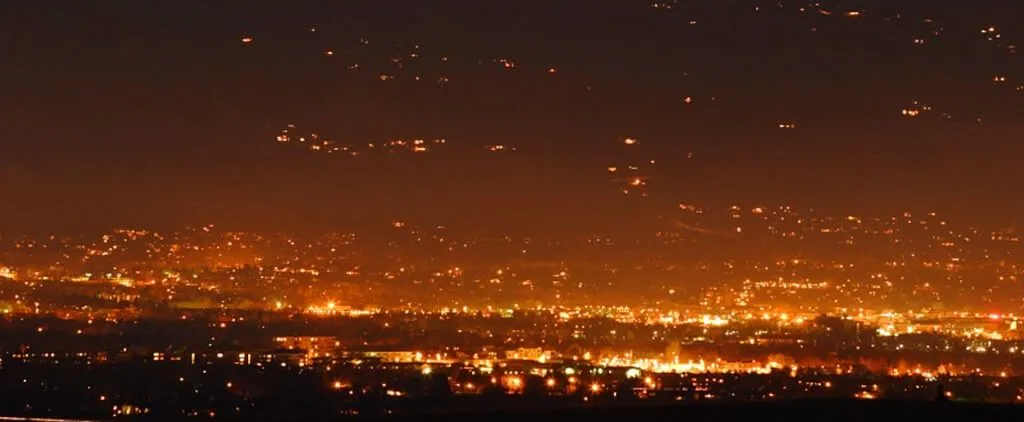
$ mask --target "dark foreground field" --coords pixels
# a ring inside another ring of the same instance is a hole
[[[474,421],[503,422],[578,421],[623,421],[627,422],[668,421],[782,421],[786,422],[799,421],[981,421],[1024,420],[1024,406],[996,404],[835,400],[758,403],[689,404],[674,406],[645,406],[593,407],[555,410],[527,410],[479,413],[452,413],[382,418],[381,421],[426,421],[464,422]]]

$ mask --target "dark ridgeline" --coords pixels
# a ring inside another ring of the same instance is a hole
[[[705,403],[664,406],[637,405],[552,407],[532,406],[502,410],[467,410],[459,408],[440,409],[433,412],[401,415],[383,412],[369,412],[357,415],[342,415],[327,410],[324,403],[315,403],[320,398],[296,392],[275,397],[282,405],[278,410],[238,417],[216,415],[218,420],[260,422],[300,421],[309,422],[346,421],[389,422],[471,422],[484,421],[505,422],[576,421],[599,422],[644,421],[773,421],[864,421],[879,422],[1021,420],[1024,415],[1024,407],[1014,405],[971,403],[941,405],[933,402],[921,401],[854,400],[850,399],[736,403]],[[168,415],[158,416],[145,415],[119,418],[118,420],[149,421],[172,421],[195,419]],[[95,420],[109,420],[101,417],[97,416]]]
[[[1020,420],[1024,415],[1024,407],[1009,405],[994,405],[967,403],[943,406],[928,402],[920,402],[849,400],[815,400],[766,403],[721,403],[691,404],[675,406],[631,406],[568,408],[553,410],[520,410],[480,413],[447,413],[374,419],[399,422],[432,421],[457,422],[484,421],[509,422],[568,421],[608,422],[617,421],[776,421],[870,421],[874,422],[891,421],[905,422],[914,421],[953,421]]]

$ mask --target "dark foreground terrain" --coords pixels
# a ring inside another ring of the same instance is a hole
[[[1024,420],[1024,406],[1000,404],[876,401],[842,400],[816,400],[764,403],[736,403],[690,404],[675,406],[641,406],[595,407],[552,410],[525,410],[483,413],[455,413],[384,418],[377,420],[398,421],[444,421],[448,422],[475,421],[517,422],[562,421],[784,421],[950,421],[975,421]]]
[[[504,422],[581,421],[591,422],[732,421],[754,422],[759,421],[866,421],[871,422],[894,421],[1024,421],[1024,405],[964,402],[897,401],[883,400],[841,400],[802,400],[752,403],[691,403],[675,405],[635,405],[516,409],[497,411],[458,411],[379,416],[331,415],[295,413],[263,417],[223,418],[216,419],[244,422],[322,421],[413,422],[468,422],[473,421]],[[10,417],[0,416],[0,420],[35,422],[98,422],[105,419],[57,419]],[[163,421],[192,420],[197,418],[164,418],[142,415],[117,418],[124,421]]]

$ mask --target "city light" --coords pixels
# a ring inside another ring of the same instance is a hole
[[[802,410],[808,401],[827,402],[838,414],[904,402],[972,402],[941,407],[943,416],[996,403],[1024,403],[1024,249],[1020,127],[1024,81],[1020,51],[1024,2],[975,2],[954,11],[940,2],[741,2],[661,0],[553,3],[493,0],[459,8],[425,2],[319,2],[310,5],[165,2],[157,8],[102,2],[55,12],[41,2],[22,2],[2,27],[12,34],[2,57],[11,83],[0,97],[7,115],[0,174],[0,380],[2,419],[53,422],[102,420],[407,418],[542,409],[577,419],[620,417],[606,408],[624,407],[641,419],[648,409],[716,401],[729,405],[707,407],[713,419],[753,402]]]

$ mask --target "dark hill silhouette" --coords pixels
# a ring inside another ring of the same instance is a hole
[[[722,403],[688,404],[673,406],[648,406],[586,407],[545,410],[538,409],[499,411],[480,413],[452,413],[410,416],[397,416],[379,419],[390,421],[443,421],[448,422],[493,421],[498,422],[581,421],[594,422],[631,420],[638,421],[765,421],[769,420],[800,421],[898,421],[902,422],[919,421],[1024,420],[1024,406],[1000,404],[936,402],[921,401],[917,402],[890,401],[830,400],[807,400],[764,403]]]

